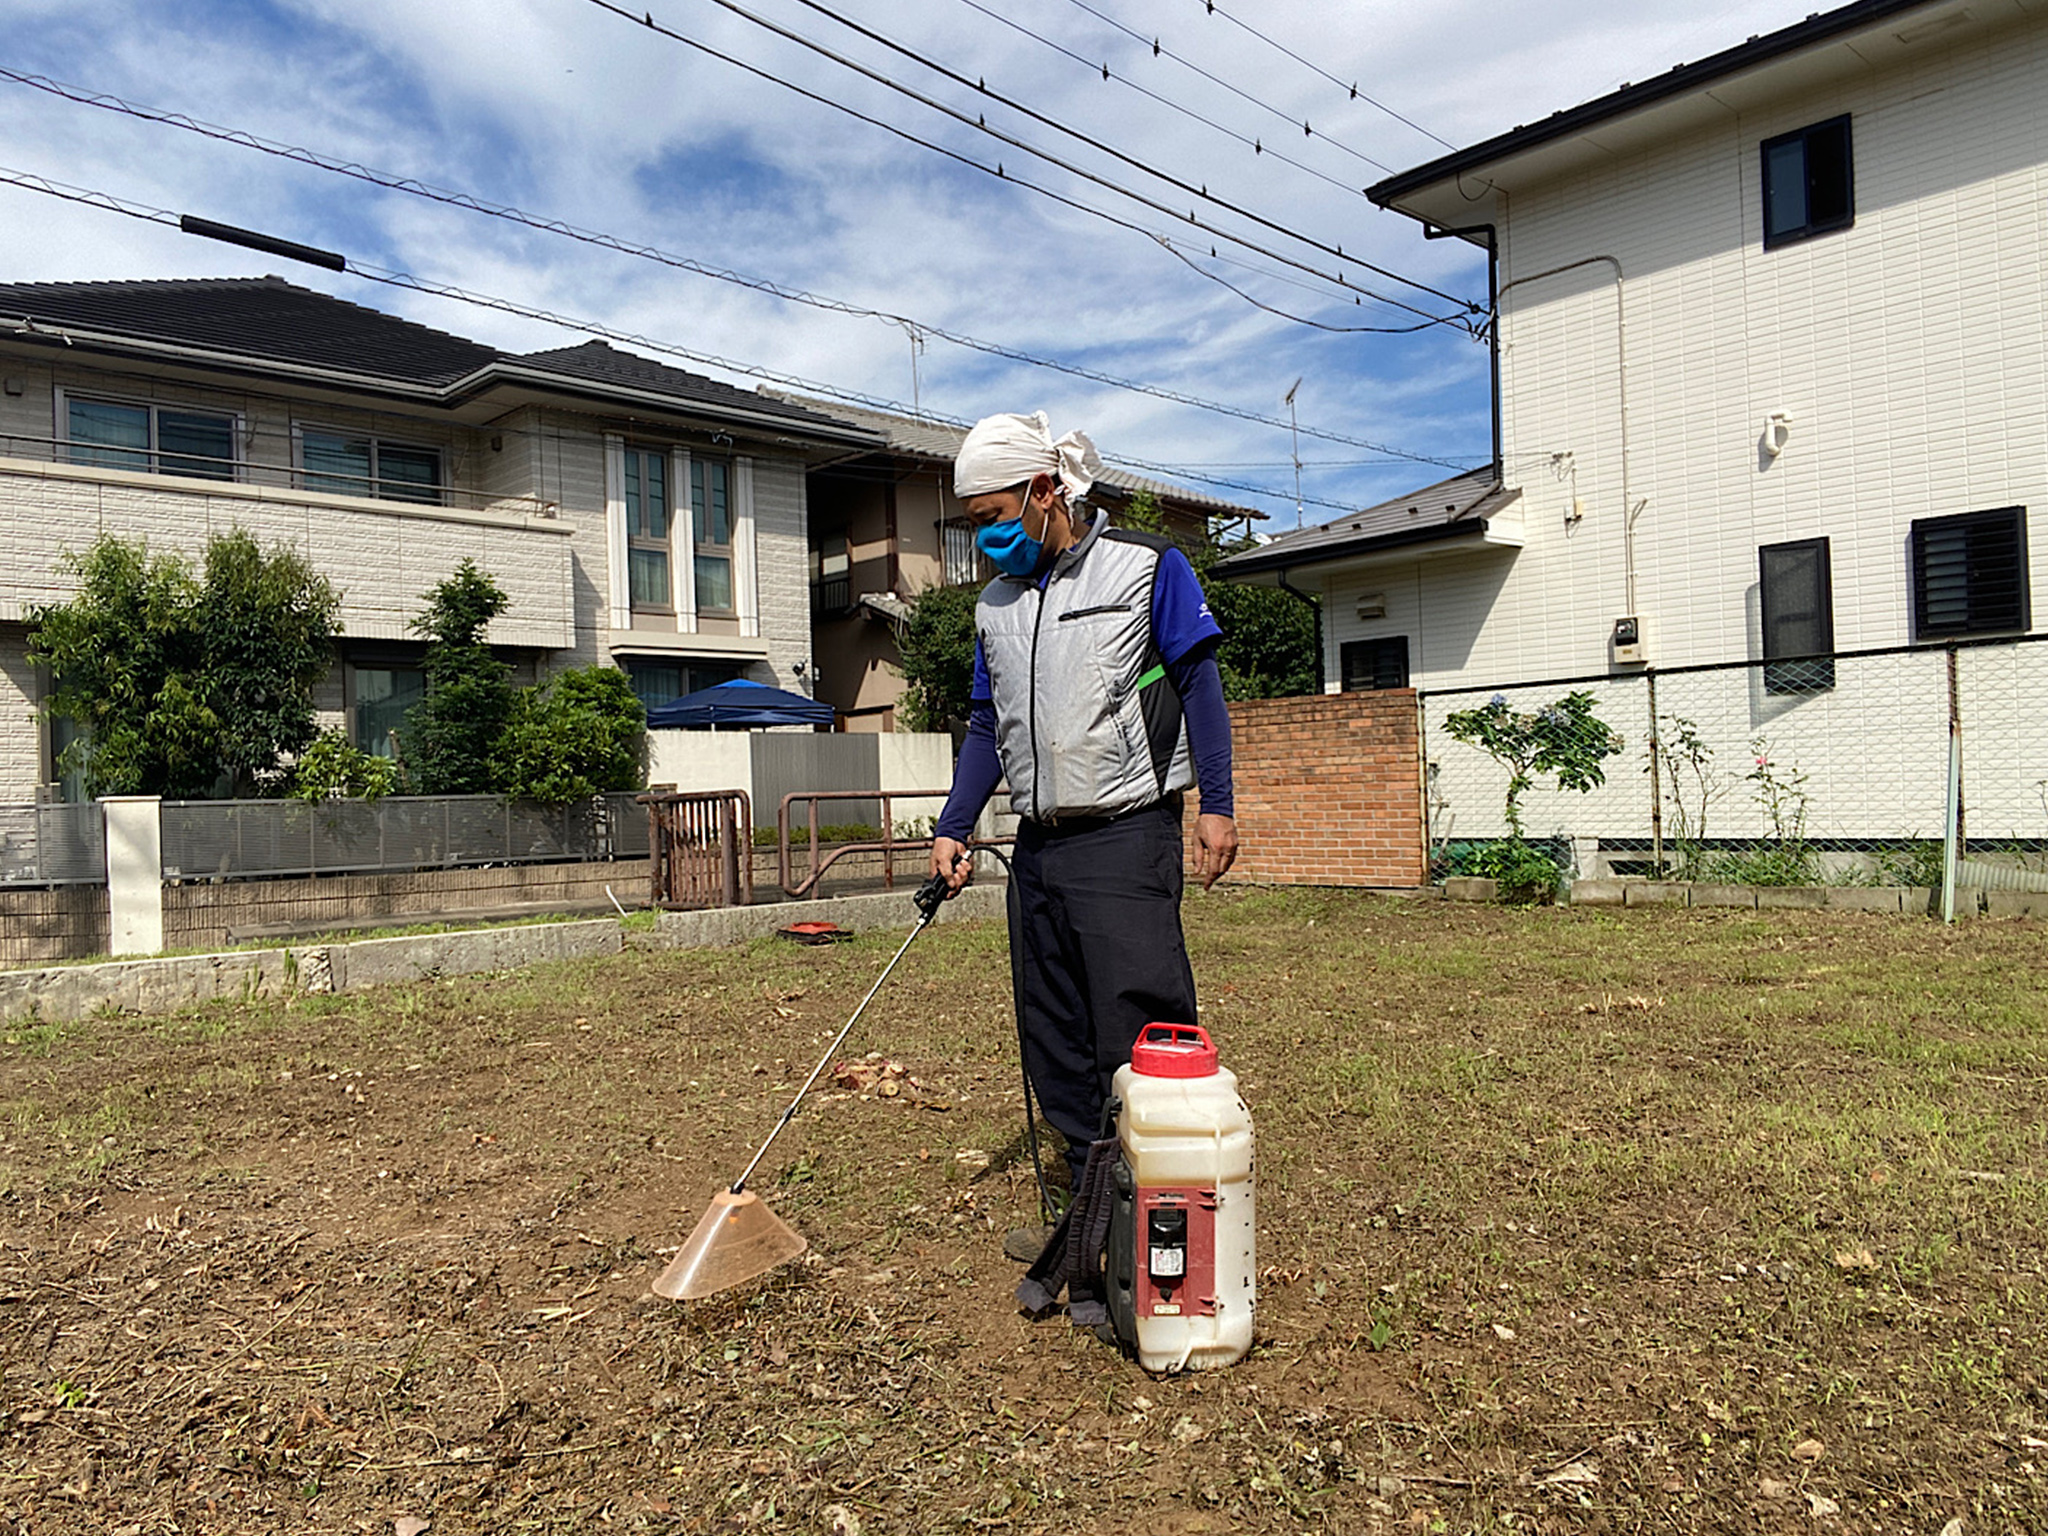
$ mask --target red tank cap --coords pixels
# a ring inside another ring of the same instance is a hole
[[[1144,1027],[1133,1049],[1131,1067],[1141,1075],[1166,1078],[1198,1078],[1214,1075],[1218,1069],[1218,1052],[1202,1026],[1155,1022]]]

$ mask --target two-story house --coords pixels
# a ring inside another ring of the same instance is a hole
[[[816,661],[815,695],[832,703],[849,731],[893,731],[903,684],[897,629],[907,618],[909,601],[929,587],[982,584],[994,574],[952,492],[952,465],[966,430],[948,423],[778,394],[785,402],[830,414],[871,431],[882,440],[878,447],[836,458],[810,471],[810,559]],[[1161,529],[1185,548],[1198,548],[1218,529],[1263,520],[1265,514],[1110,466],[1089,495],[1115,521],[1141,492],[1150,495]]]
[[[1895,802],[1892,830],[1939,832],[1947,718],[1939,672],[1797,661],[1820,654],[2028,634],[2041,538],[2027,527],[2048,500],[2048,370],[2042,366],[2048,256],[2048,10],[2030,0],[1862,0],[1433,160],[1370,188],[1373,201],[1489,252],[1496,312],[1495,464],[1225,562],[1229,575],[1293,582],[1325,600],[1331,686],[1483,687],[1726,662],[1749,663],[1719,695],[1669,688],[1658,710],[1714,710],[1724,766],[1751,736],[1777,744],[1825,717],[1832,735],[1811,738],[1801,767],[1869,771],[1871,740],[1889,738],[1898,757],[1875,800]],[[1651,711],[1616,694],[1617,723],[1639,746]],[[1844,835],[1852,831],[1846,775],[1833,784]]]
[[[105,533],[197,557],[210,533],[236,527],[301,551],[342,593],[340,657],[319,705],[366,749],[386,753],[424,682],[412,620],[426,591],[470,556],[506,589],[511,604],[488,635],[528,681],[560,667],[609,662],[624,667],[650,705],[737,675],[790,687],[810,657],[805,473],[814,462],[876,446],[868,430],[596,343],[515,355],[273,278],[0,285],[0,802],[49,794],[63,733],[37,716],[47,683],[27,661],[26,613],[73,590],[63,559]]]

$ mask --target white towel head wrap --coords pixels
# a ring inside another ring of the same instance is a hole
[[[954,495],[964,497],[1010,489],[1040,474],[1054,476],[1072,501],[1083,500],[1103,469],[1102,460],[1090,438],[1076,430],[1054,441],[1045,412],[1026,415],[1004,413],[983,418],[968,432],[955,459]]]

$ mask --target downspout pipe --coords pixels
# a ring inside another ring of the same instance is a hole
[[[1324,657],[1323,605],[1318,598],[1292,585],[1288,579],[1288,570],[1282,569],[1276,575],[1278,587],[1308,605],[1313,613],[1315,640],[1315,691],[1319,696],[1326,691],[1326,671]]]
[[[1497,229],[1493,222],[1455,227],[1441,227],[1425,224],[1424,235],[1426,239],[1483,237],[1488,257],[1488,340],[1489,346],[1493,477],[1499,483],[1503,473],[1503,443],[1499,319],[1499,259]]]

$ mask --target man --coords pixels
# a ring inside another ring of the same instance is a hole
[[[978,603],[972,713],[951,793],[936,826],[931,865],[955,894],[971,876],[965,841],[998,782],[1006,776],[1020,823],[1008,902],[1025,1067],[1046,1119],[1063,1134],[1076,1176],[1097,1132],[1112,1078],[1148,1021],[1195,1022],[1196,996],[1181,927],[1183,790],[1199,785],[1198,874],[1207,889],[1236,857],[1229,720],[1214,652],[1220,633],[1185,555],[1163,537],[1113,528],[1083,500],[1103,466],[1091,442],[1076,432],[1054,443],[1044,413],[987,417],[968,433],[955,462],[955,493],[998,571]]]

